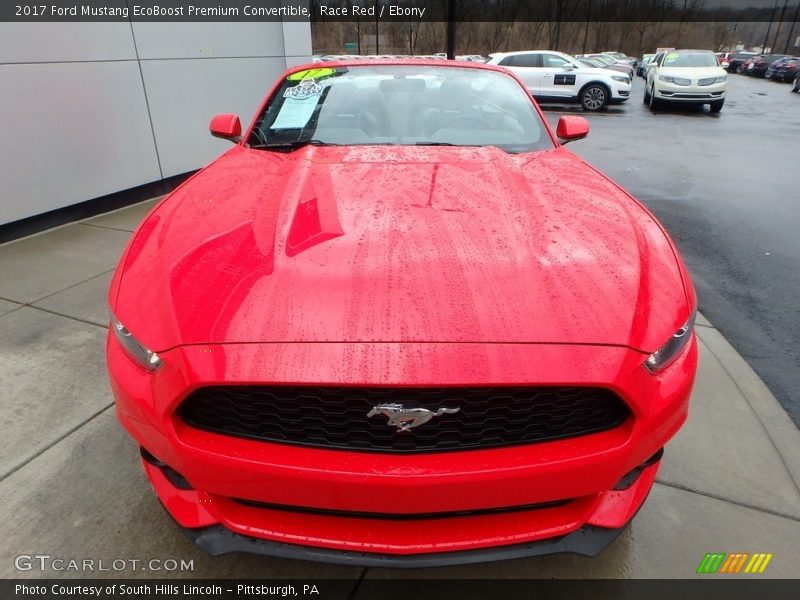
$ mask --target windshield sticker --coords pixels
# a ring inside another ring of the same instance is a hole
[[[284,98],[288,99],[292,98],[301,100],[306,98],[318,96],[322,94],[324,87],[316,82],[313,78],[300,80],[300,83],[295,86],[288,88],[284,93]]]
[[[300,81],[306,79],[321,79],[336,74],[336,70],[332,68],[315,68],[301,71],[290,74],[287,78],[288,81]]]
[[[673,60],[677,58],[678,58],[679,54],[677,53],[668,53],[666,56],[666,60]]]
[[[318,103],[319,95],[314,95],[301,98],[295,98],[291,97],[285,98],[280,110],[270,129],[302,129],[307,125]]]

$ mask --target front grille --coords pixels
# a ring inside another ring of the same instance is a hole
[[[216,386],[197,389],[179,407],[178,416],[190,426],[219,434],[282,443],[338,449],[406,453],[462,450],[517,445],[575,437],[610,429],[623,423],[630,414],[628,407],[616,394],[604,388],[578,387],[388,388],[362,388],[287,386]],[[384,415],[366,416],[376,404],[401,403],[404,408],[460,408],[459,412],[442,414],[409,431],[401,432]]]

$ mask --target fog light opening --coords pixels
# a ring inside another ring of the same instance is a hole
[[[664,453],[664,449],[663,447],[643,463],[632,470],[628,473],[614,486],[613,490],[619,491],[628,489],[633,485],[644,470],[660,461]]]
[[[162,461],[157,458],[143,447],[140,447],[140,453],[142,458],[148,463],[160,469],[164,475],[175,488],[183,490],[192,490],[194,489],[190,483],[178,472]]]

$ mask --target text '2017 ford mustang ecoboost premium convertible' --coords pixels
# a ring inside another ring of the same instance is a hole
[[[517,77],[500,67],[442,61],[327,62],[324,68],[298,67],[282,74],[244,135],[236,115],[219,115],[211,121],[212,134],[236,141],[234,146],[163,200],[142,223],[124,252],[109,288],[111,323],[106,356],[119,419],[141,448],[143,467],[159,499],[179,525],[211,554],[239,551],[366,565],[419,566],[482,561],[567,551],[593,555],[609,544],[639,509],[652,486],[664,446],[685,421],[697,364],[694,291],[683,262],[662,226],[639,202],[558,143],[586,136],[589,124],[581,117],[562,116],[555,135]]]

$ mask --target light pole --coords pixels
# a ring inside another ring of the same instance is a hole
[[[586,54],[590,19],[591,18],[592,6],[593,0],[589,0],[588,9],[586,16],[586,21],[584,34],[582,54]]]
[[[554,50],[559,50],[560,42],[561,26],[561,22],[563,6],[563,0],[557,0],[556,5],[556,19],[554,41]]]
[[[777,10],[779,0],[776,0],[775,5],[772,11],[770,21],[764,40],[762,47],[762,55],[766,52],[769,34],[770,33],[776,10]]]
[[[375,54],[378,55],[380,54],[379,45],[379,10],[380,2],[376,2],[375,11],[375,43],[376,49]]]
[[[446,49],[447,57],[450,61],[455,59],[456,21],[455,0],[448,0],[447,26],[446,33]]]
[[[775,35],[771,49],[773,54],[777,46],[778,38],[781,27],[786,10],[788,6],[788,0],[785,0],[777,26]]]
[[[789,45],[794,34],[794,28],[800,14],[800,3],[798,3],[796,7],[789,34],[788,34],[786,42],[784,49],[784,54],[788,54],[789,49]]]

